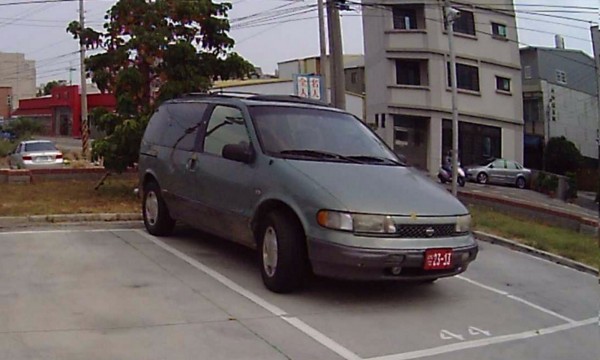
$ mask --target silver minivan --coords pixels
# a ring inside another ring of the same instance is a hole
[[[424,175],[404,164],[369,127],[352,115],[316,102],[291,96],[257,95],[252,96],[192,95],[163,103],[150,119],[141,144],[139,163],[140,185],[143,191],[143,215],[145,226],[152,235],[163,236],[171,233],[177,220],[218,236],[258,249],[263,281],[267,288],[276,292],[289,292],[301,286],[309,273],[330,277],[354,280],[407,280],[429,282],[464,272],[477,255],[478,247],[470,229],[471,218],[467,209],[455,198]]]

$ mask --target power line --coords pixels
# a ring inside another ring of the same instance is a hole
[[[58,3],[69,2],[74,2],[79,0],[26,0],[28,1],[12,2],[8,2],[0,3],[0,7],[7,6],[27,5],[36,4]]]

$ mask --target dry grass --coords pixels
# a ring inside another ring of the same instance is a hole
[[[131,213],[140,211],[140,200],[134,196],[133,191],[137,183],[135,177],[128,175],[114,176],[108,178],[98,190],[93,190],[97,181],[87,180],[72,180],[40,182],[33,184],[0,184],[0,216],[17,216],[55,214],[90,213]]]

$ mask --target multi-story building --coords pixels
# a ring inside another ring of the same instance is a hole
[[[523,95],[525,130],[525,166],[541,169],[543,165],[543,147],[549,138],[563,136],[574,143],[584,156],[590,158],[598,158],[598,145],[596,141],[598,134],[598,90],[596,80],[595,60],[580,50],[565,49],[563,39],[557,36],[555,48],[537,47],[528,47],[520,50],[522,67]]]
[[[12,111],[12,87],[0,86],[0,119],[6,119],[10,118]]]
[[[377,131],[394,150],[405,155],[410,164],[434,172],[440,164],[444,153],[452,147],[452,107],[449,77],[449,48],[442,4],[420,0],[363,0],[363,25],[365,50],[367,118],[369,123],[373,123]],[[453,8],[460,10],[460,16],[453,23],[457,71],[459,124],[459,157],[463,164],[477,163],[492,157],[502,157],[519,161],[523,161],[523,123],[520,63],[515,17],[512,0],[495,1],[493,9],[478,1],[453,2]]]
[[[21,53],[4,53],[0,52],[0,87],[12,87],[12,110],[15,110],[18,106],[20,99],[30,98],[36,96],[36,74],[35,61],[25,59],[25,55]]]

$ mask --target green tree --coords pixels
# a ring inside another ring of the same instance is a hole
[[[78,21],[71,22],[66,29],[77,39],[81,40],[86,47],[104,51],[86,59],[86,70],[88,75],[101,91],[113,93],[117,99],[116,112],[99,111],[93,114],[96,126],[107,135],[93,142],[93,155],[103,157],[107,169],[120,172],[137,161],[140,141],[149,118],[158,105],[163,101],[186,93],[207,91],[215,79],[248,76],[255,68],[237,54],[230,52],[235,42],[227,35],[230,28],[227,16],[231,3],[215,3],[210,0],[156,0],[151,2],[143,0],[119,0],[107,12],[103,31],[99,31],[89,28],[82,29]]]
[[[568,172],[576,172],[582,161],[582,155],[573,142],[569,141],[563,136],[559,137],[555,137],[550,139],[547,144],[545,150],[545,169],[550,172],[562,175],[564,175]]]
[[[50,95],[53,88],[57,86],[62,86],[66,85],[66,81],[62,80],[57,80],[59,81],[54,80],[47,83],[43,86],[43,95]]]
[[[33,135],[39,134],[44,131],[44,127],[42,123],[34,119],[28,118],[18,118],[18,119],[10,121],[5,129],[15,134],[16,138],[25,139],[30,137]]]

